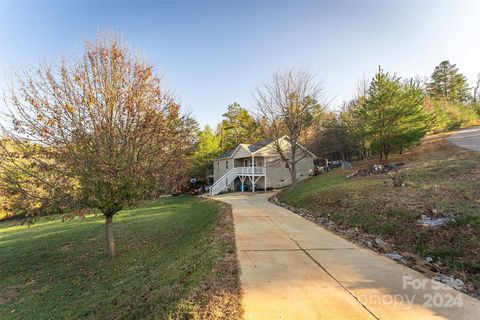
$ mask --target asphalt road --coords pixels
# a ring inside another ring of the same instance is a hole
[[[448,139],[450,142],[460,147],[480,152],[480,126],[476,126],[461,130],[451,135]]]

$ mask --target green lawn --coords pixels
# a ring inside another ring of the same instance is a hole
[[[357,228],[365,233],[380,237],[395,246],[391,251],[412,252],[421,256],[431,256],[443,265],[449,268],[461,278],[470,279],[480,287],[480,156],[476,153],[463,150],[452,145],[440,137],[432,137],[410,152],[390,161],[406,162],[406,168],[401,171],[405,178],[406,187],[393,187],[392,181],[383,175],[349,179],[344,178],[352,171],[339,171],[319,176],[299,184],[295,190],[287,189],[279,194],[279,201],[305,209],[318,216],[327,216],[336,223],[337,227],[343,230]],[[438,212],[453,213],[457,221],[439,229],[419,227],[416,222],[428,209],[434,207]],[[378,159],[357,164],[357,168],[364,168],[378,162]]]
[[[57,319],[92,318],[104,319],[119,318],[150,318],[161,319],[169,316],[177,310],[193,310],[192,305],[185,302],[200,283],[212,275],[212,270],[221,257],[231,248],[225,239],[216,238],[214,230],[218,214],[229,214],[216,202],[190,197],[172,197],[138,208],[120,212],[114,218],[114,232],[118,256],[111,260],[105,257],[104,248],[104,220],[102,216],[88,216],[84,219],[77,219],[64,222],[59,219],[43,219],[30,227],[15,225],[11,222],[0,224],[0,319]],[[215,273],[221,277],[221,270]]]

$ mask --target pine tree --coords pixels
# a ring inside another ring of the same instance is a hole
[[[423,93],[420,87],[412,81],[403,84],[399,77],[391,76],[380,69],[373,79],[370,85],[365,103],[358,109],[359,115],[364,123],[364,134],[370,141],[372,149],[380,154],[380,158],[388,159],[390,154],[396,151],[401,152],[406,148],[420,141],[425,135],[428,130],[429,124],[429,118],[422,106],[423,98]]]
[[[217,132],[221,139],[220,143],[222,151],[225,151],[234,148],[241,143],[252,143],[256,142],[260,139],[261,131],[260,125],[248,111],[236,102],[228,106],[227,112],[223,116],[225,119],[219,125]]]
[[[215,157],[219,155],[221,151],[220,146],[220,138],[216,136],[212,129],[207,125],[199,134],[195,152],[193,157],[195,162],[194,168],[195,174],[200,176],[203,178],[213,173],[213,169],[212,164]]]
[[[434,68],[431,78],[431,82],[427,86],[428,95],[436,99],[442,99],[447,102],[456,103],[463,103],[468,101],[470,97],[469,89],[467,79],[463,74],[459,73],[459,69],[448,61],[444,61]]]

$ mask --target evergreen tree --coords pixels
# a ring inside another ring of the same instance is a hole
[[[330,112],[325,112],[322,118],[321,126],[317,129],[316,139],[316,143],[312,144],[310,148],[316,155],[320,155],[328,159],[339,159],[351,161],[357,154],[359,144],[355,134],[354,128],[352,127],[353,121],[349,114],[347,104],[344,104],[344,109],[340,113]]]
[[[207,125],[199,134],[195,152],[193,158],[194,156],[194,173],[202,177],[206,177],[209,175],[213,174],[213,169],[212,164],[214,159],[219,155],[221,151],[220,146],[220,138],[216,136],[212,129]]]
[[[447,61],[443,61],[435,69],[431,77],[431,81],[427,85],[427,92],[429,96],[425,101],[425,107],[435,120],[430,132],[443,132],[462,127],[466,125],[474,123],[477,119],[478,107],[476,103],[476,89],[479,87],[474,84],[472,88],[473,94],[472,96],[465,76],[459,73],[458,69],[455,64],[451,64]]]
[[[359,108],[358,112],[364,123],[364,132],[366,136],[370,140],[372,149],[380,154],[381,158],[387,159],[391,153],[397,151],[401,152],[406,148],[420,141],[425,135],[428,130],[429,124],[429,118],[424,109],[422,104],[423,100],[423,94],[421,88],[412,81],[406,83],[402,83],[400,78],[392,76],[380,69],[373,79],[370,85],[365,103]]]
[[[469,101],[470,95],[467,80],[465,76],[461,74],[455,64],[452,64],[448,61],[443,61],[437,66],[435,68],[432,74],[430,83],[428,83],[427,88],[429,95],[436,99],[442,99],[448,102],[455,103],[463,103]]]
[[[220,138],[220,144],[222,151],[225,151],[234,148],[241,143],[253,143],[259,140],[261,135],[261,126],[247,110],[235,102],[228,106],[227,112],[222,116],[225,118],[220,124],[217,131]]]
[[[416,144],[425,136],[429,129],[431,124],[431,118],[425,111],[423,105],[424,97],[424,93],[419,84],[411,80],[403,84],[402,89],[402,94],[399,108],[402,114],[399,122],[397,123],[395,136],[396,138],[396,147],[398,152],[402,153],[404,149]]]

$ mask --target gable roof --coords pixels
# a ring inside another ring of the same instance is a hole
[[[238,149],[243,146],[245,148],[252,154],[271,144],[275,141],[275,138],[267,138],[269,139],[262,140],[253,144],[250,145],[246,144],[239,144],[236,148],[228,150],[221,154],[216,158],[213,160],[227,159],[232,158]],[[301,145],[297,143],[297,145],[303,149],[315,158],[316,156],[311,152],[307,149]],[[281,140],[279,139],[284,139],[288,140],[289,139],[285,136],[282,137],[278,139]]]
[[[248,146],[248,149],[253,153],[274,142],[275,140],[274,138],[271,138],[267,139],[257,142],[254,144]]]
[[[240,147],[243,147],[248,150],[249,145],[247,144],[239,144],[236,148],[228,150],[221,154],[216,158],[213,160],[228,159],[233,157],[233,156]]]
[[[235,148],[226,151],[221,154],[216,158],[213,160],[226,159],[231,158],[235,153],[240,146],[242,145],[246,147],[250,152],[251,153],[253,153],[259,150],[275,141],[275,139],[273,138],[267,138],[269,139],[262,140],[250,145],[246,144],[240,144]]]
[[[218,156],[215,160],[220,159],[227,158],[231,158],[235,151],[238,147],[233,149],[232,149],[224,152]]]
[[[296,145],[298,146],[313,157],[313,158],[317,158],[317,156],[310,151],[305,147],[301,145],[301,144],[297,142]],[[284,139],[290,142],[290,139],[288,139],[287,135],[285,135],[282,137],[278,139]]]

